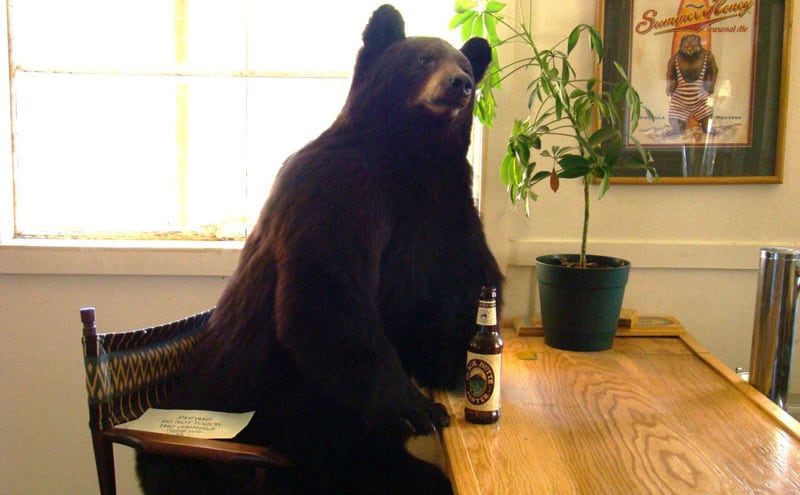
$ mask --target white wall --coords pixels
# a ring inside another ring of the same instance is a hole
[[[208,252],[155,250],[136,255],[125,249],[32,249],[0,246],[0,377],[3,389],[0,422],[0,493],[13,495],[82,494],[98,493],[87,425],[78,310],[83,305],[96,305],[101,331],[144,326],[188,315],[213,305],[235,261],[235,252],[225,249]],[[699,340],[731,367],[748,363],[757,274],[758,248],[763,245],[800,245],[800,178],[795,157],[800,156],[800,141],[787,139],[784,183],[780,185],[715,186],[614,186],[609,195],[593,208],[592,251],[622,255],[634,263],[625,303],[643,313],[676,315]],[[508,272],[506,317],[535,312],[532,261],[536,255],[577,247],[579,220],[574,203],[579,192],[575,184],[564,184],[558,195],[542,194],[530,220],[508,208],[502,186],[492,166],[500,161],[510,125],[509,94],[520,87],[512,85],[501,96],[501,120],[489,134],[484,206],[489,242]],[[594,12],[586,0],[537,1],[538,32],[594,20]],[[120,495],[137,494],[130,456],[125,456],[120,471]],[[796,101],[800,91],[800,50],[793,51],[788,101]],[[800,132],[800,118],[789,112],[786,134],[793,137]]]
[[[213,305],[224,284],[222,277],[47,275],[0,275],[0,314],[2,318],[0,333],[0,374],[3,389],[0,424],[0,493],[11,495],[46,495],[53,494],[80,495],[98,492],[89,432],[81,344],[81,325],[78,311],[81,306],[93,305],[97,306],[98,328],[102,331],[147,326],[189,315]],[[138,493],[133,475],[132,458],[128,455],[121,458],[123,462],[119,473],[120,495]],[[125,455],[129,449],[121,449]]]

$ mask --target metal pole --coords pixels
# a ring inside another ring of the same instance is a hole
[[[751,352],[749,382],[780,407],[786,410],[791,365],[798,308],[798,294],[800,294],[800,250],[785,248],[762,248],[760,254],[760,263]]]

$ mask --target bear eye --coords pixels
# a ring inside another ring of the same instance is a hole
[[[424,66],[426,66],[430,65],[434,63],[434,57],[430,55],[421,55],[419,59],[419,63]]]

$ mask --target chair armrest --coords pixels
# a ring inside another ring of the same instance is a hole
[[[255,466],[270,466],[288,467],[293,464],[286,455],[270,447],[220,440],[201,439],[182,436],[112,427],[99,433],[113,442],[123,444],[146,453],[167,456],[177,456],[201,460]]]

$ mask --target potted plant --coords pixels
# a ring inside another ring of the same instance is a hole
[[[576,25],[567,36],[550,48],[540,49],[533,39],[530,18],[526,19],[520,7],[519,19],[503,15],[505,4],[495,1],[457,0],[450,28],[460,28],[464,39],[476,36],[486,37],[493,49],[493,63],[479,87],[476,97],[475,114],[484,124],[491,126],[495,117],[494,90],[500,89],[502,82],[513,74],[523,73],[527,79],[527,118],[515,120],[505,156],[500,166],[500,174],[513,204],[523,203],[526,215],[530,215],[529,201],[538,199],[534,189],[541,181],[547,183],[553,192],[557,192],[562,179],[577,179],[583,182],[582,204],[584,213],[580,253],[540,256],[535,260],[546,343],[558,348],[574,350],[599,350],[611,347],[615,335],[630,264],[627,260],[587,254],[587,246],[592,184],[598,182],[598,200],[607,193],[615,167],[630,167],[642,169],[650,181],[658,177],[650,153],[632,136],[642,112],[652,119],[652,113],[642,105],[637,91],[630,83],[623,66],[613,62],[620,79],[615,82],[577,76],[570,58],[583,36],[587,38],[598,75],[604,61],[602,39],[596,28],[586,24]],[[523,45],[524,55],[510,62],[498,60],[497,47],[511,43]],[[632,156],[622,152],[627,140],[639,151]],[[544,145],[550,138],[561,144]]]

